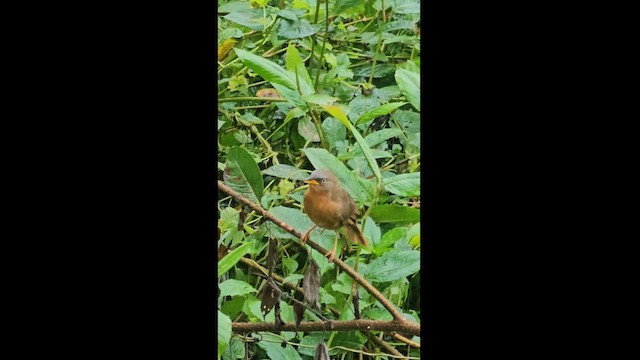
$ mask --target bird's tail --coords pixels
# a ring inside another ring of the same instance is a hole
[[[366,239],[359,228],[358,228],[356,224],[352,224],[345,226],[345,236],[350,240],[357,243],[361,244],[366,247],[368,243]]]

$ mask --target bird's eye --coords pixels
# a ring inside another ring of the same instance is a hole
[[[321,182],[324,183],[326,182],[326,179],[321,179]]]

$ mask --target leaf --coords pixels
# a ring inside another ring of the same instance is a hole
[[[371,217],[367,217],[362,227],[365,238],[369,239],[374,246],[374,248],[379,241],[381,236],[381,232],[380,228]]]
[[[286,61],[285,65],[287,70],[297,75],[297,79],[301,85],[302,94],[310,94],[314,92],[311,85],[312,81],[306,68],[302,60],[302,58],[297,48],[291,42],[287,48],[286,57]]]
[[[338,105],[321,105],[321,107],[336,119],[340,121],[342,123],[347,127],[350,125],[349,121],[346,114],[345,113]]]
[[[219,61],[223,60],[235,45],[238,42],[234,39],[226,39],[218,49],[218,61]]]
[[[420,111],[420,75],[414,72],[411,72],[404,69],[397,69],[395,73],[395,77],[396,81],[402,92],[416,110]]]
[[[407,234],[407,229],[403,227],[398,227],[400,228],[395,228],[390,230],[383,235],[378,244],[375,244],[373,251],[374,255],[379,256],[394,245],[397,241],[405,238]]]
[[[345,189],[356,202],[362,205],[370,200],[373,194],[366,191],[367,190],[360,185],[355,175],[349,171],[347,167],[339,160],[325,149],[315,148],[305,148],[307,149],[302,149],[306,156],[314,167],[316,169],[331,169],[334,175],[338,178]]]
[[[287,19],[283,19],[280,24],[277,34],[282,37],[288,39],[297,39],[307,37],[312,35],[316,33],[320,30],[320,25],[316,24],[311,24],[308,20],[304,19],[295,21],[292,21]]]
[[[219,278],[238,262],[240,258],[247,254],[250,249],[252,245],[251,243],[247,242],[235,249],[218,262],[218,278]]]
[[[376,118],[377,117],[388,114],[400,107],[406,104],[406,102],[397,102],[393,103],[388,103],[380,106],[374,110],[366,113],[360,116],[356,122],[356,124],[360,124],[365,123]]]
[[[378,205],[371,208],[370,215],[377,223],[390,223],[394,222],[411,223],[420,221],[420,210],[410,207],[391,204],[386,204],[382,205]]]
[[[371,96],[366,96],[362,94],[353,98],[349,103],[349,116],[350,120],[354,122],[358,119],[365,114],[373,111],[377,109],[381,106],[380,102],[377,97]]]
[[[282,67],[262,57],[241,49],[235,48],[234,50],[243,63],[245,65],[250,69],[259,75],[265,80],[269,82],[273,85],[278,84],[295,91],[297,89],[294,77]],[[284,96],[279,90],[278,91]]]
[[[300,356],[296,350],[289,344],[283,347],[281,346],[282,340],[281,338],[270,333],[261,332],[262,337],[263,341],[257,342],[257,345],[261,348],[266,351],[268,358],[272,360],[302,360]]]
[[[318,309],[320,308],[319,302],[320,272],[317,264],[312,258],[308,265],[304,275],[303,282],[303,287],[305,299],[313,308]]]
[[[335,148],[338,141],[344,141],[346,138],[346,129],[344,125],[340,122],[332,117],[327,117],[322,124],[322,129],[331,151]]]
[[[265,125],[265,122],[261,119],[254,115],[250,113],[246,113],[244,114],[236,117],[236,118],[241,124],[245,126],[260,125]]]
[[[384,185],[385,190],[397,195],[405,197],[411,197],[420,196],[420,172],[413,173],[407,174],[402,174],[394,176],[385,180]]]
[[[224,181],[227,185],[253,202],[258,203],[262,197],[264,188],[264,181],[256,162],[250,154],[245,149],[235,146],[228,150],[226,167],[223,173]]]
[[[284,164],[277,164],[263,170],[263,174],[285,179],[289,179],[303,181],[308,177],[308,173],[305,170],[299,169],[293,166]]]
[[[298,131],[301,136],[307,141],[316,142],[320,142],[320,138],[314,123],[312,121],[307,115],[298,121]]]
[[[371,133],[365,137],[365,141],[367,145],[373,148],[377,145],[391,138],[398,136],[403,133],[401,129],[395,128],[388,129],[384,129],[376,131]]]
[[[313,222],[305,215],[300,210],[282,206],[277,206],[268,210],[277,218],[286,223],[294,229],[302,233],[305,232],[313,226]],[[299,240],[298,238],[277,226],[272,226],[271,231],[273,234],[281,238],[285,238]]]
[[[349,129],[352,133],[361,149],[371,169],[376,177],[380,183],[381,179],[381,175],[379,167],[373,155],[371,150],[354,125],[350,123],[348,125]]]
[[[254,287],[247,283],[243,281],[233,279],[229,279],[219,284],[220,292],[220,296],[236,296],[243,295],[258,291]]]
[[[232,12],[225,16],[223,18],[231,22],[244,26],[253,30],[259,31],[263,31],[267,25],[272,21],[263,17],[262,10],[244,10],[242,11],[238,11]]]
[[[397,280],[413,274],[420,270],[420,252],[413,250],[394,250],[384,253],[381,257],[376,259],[369,263],[363,274],[369,281],[376,282],[388,282]]]
[[[218,310],[218,341],[217,339],[218,347],[218,359],[220,359],[225,350],[228,346],[231,338],[232,330],[231,323],[231,319],[225,314]]]

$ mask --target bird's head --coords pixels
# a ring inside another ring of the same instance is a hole
[[[339,186],[339,182],[333,173],[327,170],[323,169],[318,169],[313,171],[310,175],[304,182],[309,185],[310,191],[326,192],[330,192]]]

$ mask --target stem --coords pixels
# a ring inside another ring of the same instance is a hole
[[[300,332],[323,331],[351,331],[355,330],[366,331],[396,331],[403,332],[418,336],[420,335],[420,325],[409,322],[401,323],[394,321],[366,320],[358,320],[336,321],[331,320],[324,322],[301,322],[299,326],[296,326],[295,322],[287,323],[281,326],[270,322],[255,323],[237,322],[232,322],[232,331],[238,333],[247,332],[245,333],[265,331],[287,331]]]

